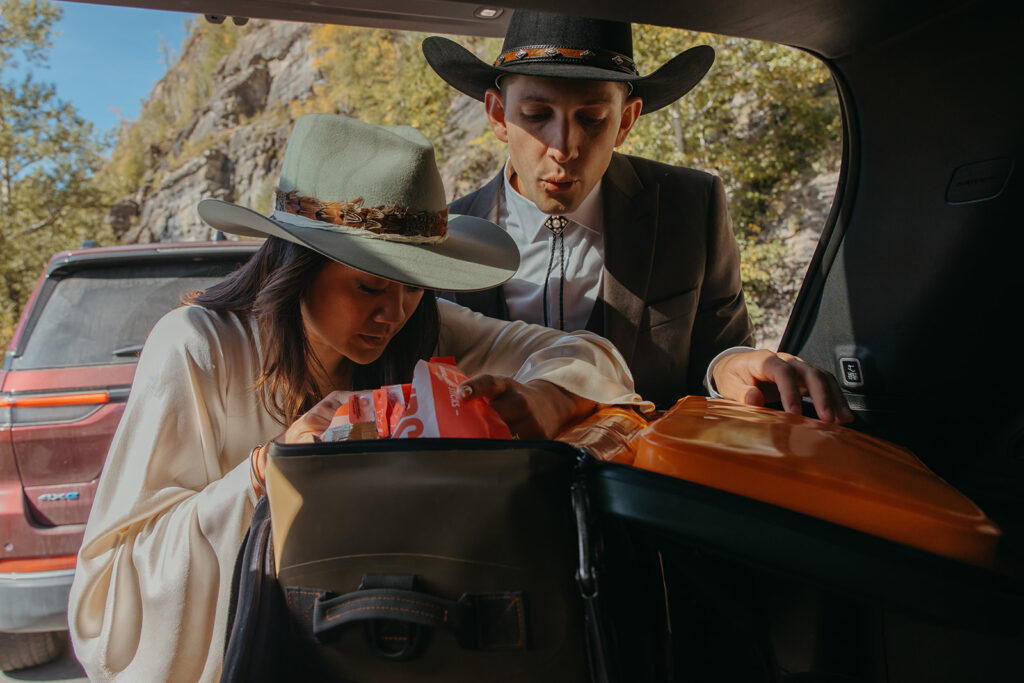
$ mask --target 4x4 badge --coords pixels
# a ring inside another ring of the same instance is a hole
[[[78,500],[80,496],[80,493],[76,491],[60,493],[45,493],[39,496],[39,502],[68,501]]]

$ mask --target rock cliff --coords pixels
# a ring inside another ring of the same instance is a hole
[[[108,216],[113,229],[127,242],[139,242],[213,239],[213,231],[199,219],[194,207],[198,198],[213,197],[235,202],[263,211],[268,211],[284,148],[296,111],[304,111],[303,103],[315,97],[315,85],[322,84],[323,75],[316,70],[310,25],[281,22],[250,22],[235,48],[217,64],[212,74],[213,85],[207,102],[195,112],[190,121],[170,139],[150,141],[142,184],[129,196],[118,201]],[[486,132],[486,119],[478,102],[460,95],[453,99],[444,145],[452,151],[440,168],[446,187],[453,196],[473,188],[479,179],[495,172],[500,162],[496,146],[466,145]],[[156,85],[150,99],[173,99],[171,91],[176,80],[172,71]],[[178,65],[188,63],[195,41],[187,42]],[[332,109],[344,113],[349,109],[345,102],[335,102]]]
[[[194,206],[199,198],[212,197],[238,202],[262,210],[266,210],[291,122],[287,114],[289,104],[311,97],[317,78],[310,47],[310,26],[279,22],[254,22],[232,51],[218,64],[212,74],[213,86],[208,100],[171,139],[151,141],[143,182],[132,195],[121,200],[111,213],[111,225],[128,242],[212,239],[212,231],[199,219]],[[171,98],[175,74],[169,73],[155,88],[149,99]],[[179,64],[187,62],[194,41],[187,43]]]

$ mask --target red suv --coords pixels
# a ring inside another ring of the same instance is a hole
[[[24,311],[0,371],[0,671],[38,665],[58,654],[58,631],[66,630],[67,601],[78,551],[106,453],[125,406],[142,346],[155,321],[177,305],[185,292],[208,287],[238,267],[259,248],[256,243],[216,242],[84,249],[53,255]]]

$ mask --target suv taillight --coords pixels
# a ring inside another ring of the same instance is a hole
[[[105,391],[51,394],[12,395],[8,394],[0,395],[0,426],[13,427],[68,423],[84,419],[106,404],[111,402],[110,392]]]

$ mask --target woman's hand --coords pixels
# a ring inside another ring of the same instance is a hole
[[[467,379],[459,388],[459,396],[464,400],[480,397],[490,398],[491,405],[508,426],[515,437],[526,439],[551,439],[561,432],[568,422],[581,418],[592,412],[598,406],[593,402],[579,397],[549,382],[542,380],[532,380],[524,385],[508,377],[483,374]]]
[[[351,397],[354,392],[348,391],[332,391],[306,413],[299,418],[281,435],[273,440],[284,444],[311,443],[326,430],[339,407]]]
[[[348,391],[333,391],[325,397],[305,414],[300,417],[282,433],[270,441],[289,444],[302,443],[311,443],[327,429],[336,411],[353,393]],[[254,489],[257,483],[261,489],[265,484],[265,472],[268,442],[253,451],[251,455],[253,478],[257,480],[254,484]]]

